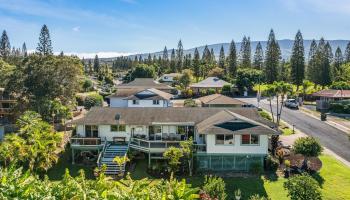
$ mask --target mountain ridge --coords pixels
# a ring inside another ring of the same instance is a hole
[[[289,59],[292,51],[294,40],[290,39],[284,39],[280,40],[277,40],[280,46],[282,59]],[[327,40],[330,44],[332,48],[333,54],[338,46],[339,46],[344,54],[346,47],[350,40],[339,39],[337,40]],[[229,49],[230,42],[226,43],[219,43],[207,45],[209,49],[213,48],[214,52],[216,58],[218,58],[221,46],[223,45],[226,57]],[[134,59],[135,56],[140,56],[145,59],[151,54],[152,59],[154,55],[158,56],[162,56],[163,52],[162,50],[156,52],[150,53],[146,53],[134,54],[127,56],[125,56]],[[264,51],[264,55],[266,49],[267,41],[251,41],[252,58],[254,56],[256,45],[260,42]],[[195,47],[184,50],[184,54],[193,54],[196,48],[197,48],[201,56],[206,45]],[[308,58],[308,54],[312,40],[304,40],[304,44],[305,56],[306,60]],[[236,46],[236,51],[238,55],[240,51],[241,42],[235,42]],[[114,57],[112,58],[104,58],[101,60],[108,61],[112,61],[118,57]],[[168,57],[170,58],[171,53],[172,49],[168,49]],[[316,40],[317,43],[320,40]]]

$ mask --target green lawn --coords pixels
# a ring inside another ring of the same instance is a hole
[[[323,166],[317,179],[323,179],[320,184],[322,189],[323,199],[330,200],[343,200],[350,199],[350,169],[332,157],[327,155],[323,155],[319,158],[323,161]],[[226,185],[227,192],[230,198],[233,198],[234,190],[240,188],[245,199],[254,194],[258,194],[263,196],[267,196],[273,200],[288,200],[287,193],[283,188],[284,178],[271,177],[267,178],[263,177],[249,178],[224,178]],[[131,174],[133,179],[150,178],[150,176],[146,174],[147,162],[138,162],[134,173]],[[197,187],[201,187],[205,178],[193,176],[195,177],[187,178],[188,182]]]
[[[316,176],[320,183],[322,189],[323,199],[330,200],[343,200],[350,199],[350,168],[344,165],[331,156],[327,155],[323,155],[319,157],[322,160],[323,166],[318,176]],[[230,198],[233,198],[234,190],[240,188],[245,199],[254,194],[259,194],[263,196],[267,196],[273,200],[287,200],[287,192],[283,189],[284,178],[278,178],[273,176],[268,178],[262,177],[250,178],[223,178],[226,184],[227,192]],[[65,168],[68,168],[73,176],[77,176],[80,169],[84,169],[88,178],[93,178],[93,167],[84,167],[80,165],[72,165],[70,162],[70,150],[67,150],[62,156],[58,164],[53,168],[49,170],[47,174],[51,180],[60,180],[64,174]],[[136,180],[144,178],[148,178],[153,179],[146,173],[147,165],[147,160],[137,161],[135,171],[131,173],[131,177]],[[197,187],[201,187],[204,179],[203,176],[186,177],[188,182]]]

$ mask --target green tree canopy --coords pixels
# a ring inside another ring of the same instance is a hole
[[[323,149],[319,142],[314,138],[312,137],[304,137],[296,140],[293,145],[293,151],[297,154],[301,154],[308,157],[315,157],[320,155]]]
[[[288,195],[291,199],[292,200],[311,200],[309,199],[316,200],[321,200],[322,198],[320,188],[317,181],[310,176],[306,174],[301,174],[303,175],[297,175],[289,178],[284,184],[284,188],[288,191]]]

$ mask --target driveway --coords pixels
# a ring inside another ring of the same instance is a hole
[[[323,146],[332,151],[340,157],[349,162],[350,162],[350,138],[348,134],[326,123],[312,117],[298,110],[293,110],[283,107],[281,118],[283,120],[291,125],[295,125],[295,128],[308,135],[317,138]],[[256,98],[237,98],[240,100],[252,104],[257,105],[257,101]],[[262,100],[260,103],[260,107],[270,112],[269,102],[266,100]],[[276,112],[276,105],[277,104],[273,103],[273,111]]]

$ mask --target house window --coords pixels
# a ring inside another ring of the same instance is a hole
[[[134,100],[132,101],[133,105],[139,105],[139,100]]]
[[[143,127],[142,126],[138,126],[135,128],[135,132],[142,132],[143,131]]]
[[[159,100],[153,100],[153,104],[155,105],[159,105]]]
[[[232,134],[220,134],[216,135],[216,144],[219,145],[233,145],[234,143],[234,135]]]
[[[188,126],[177,126],[177,133],[180,134],[186,134],[187,130],[186,131],[187,127]]]
[[[125,132],[126,130],[126,126],[124,125],[111,125],[111,132]]]
[[[259,143],[259,135],[247,134],[243,134],[245,135],[241,135],[241,144],[246,145],[258,145]]]
[[[94,125],[86,125],[85,128],[85,136],[88,137],[98,137],[98,126]]]
[[[162,133],[162,129],[161,126],[150,126],[149,129],[149,133],[151,134]]]

